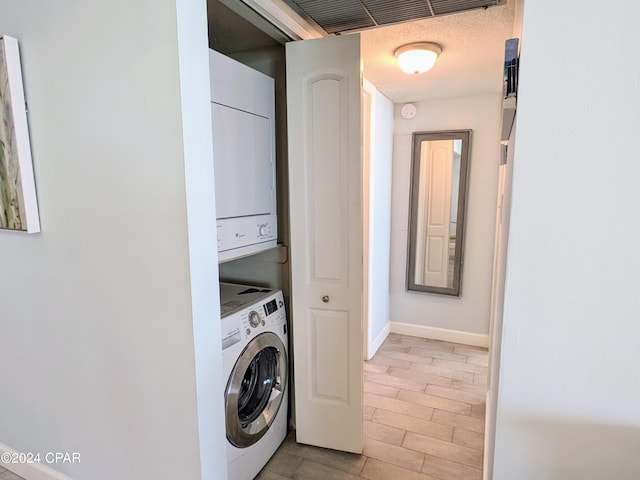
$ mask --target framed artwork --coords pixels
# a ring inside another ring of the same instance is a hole
[[[29,137],[26,107],[17,39],[5,35],[0,38],[0,230],[9,230],[36,233],[40,231],[40,226]]]

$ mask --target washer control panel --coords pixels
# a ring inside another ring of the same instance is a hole
[[[245,304],[236,297],[225,302],[223,306],[232,310],[227,316],[223,315],[222,322],[222,340],[223,350],[243,340],[249,339],[268,329],[273,331],[275,326],[286,324],[286,317],[283,298],[281,291],[275,291],[271,295],[265,296],[253,303],[249,302]],[[261,293],[256,290],[255,295]],[[250,294],[254,294],[251,290]]]
[[[284,303],[282,299],[274,298],[255,306],[250,310],[241,314],[241,328],[244,332],[243,338],[247,338],[260,332],[266,327],[271,327],[283,322],[284,312]]]

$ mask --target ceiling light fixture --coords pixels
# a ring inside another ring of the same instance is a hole
[[[418,42],[401,46],[395,51],[395,55],[398,61],[400,68],[405,72],[411,74],[416,74],[425,72],[432,68],[442,50],[441,46],[435,43],[429,42]]]

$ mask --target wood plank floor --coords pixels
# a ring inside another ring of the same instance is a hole
[[[257,478],[261,480],[295,479],[300,480],[482,480],[483,446],[488,349],[394,334],[390,334],[371,361],[364,363],[364,451],[362,456],[298,444],[292,432]]]
[[[24,478],[17,475],[7,470],[3,467],[0,467],[0,480],[25,480]]]

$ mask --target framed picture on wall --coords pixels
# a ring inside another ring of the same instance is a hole
[[[27,116],[18,45],[16,38],[4,35],[0,37],[0,230],[8,230],[35,233],[40,231],[40,226],[27,121]]]

